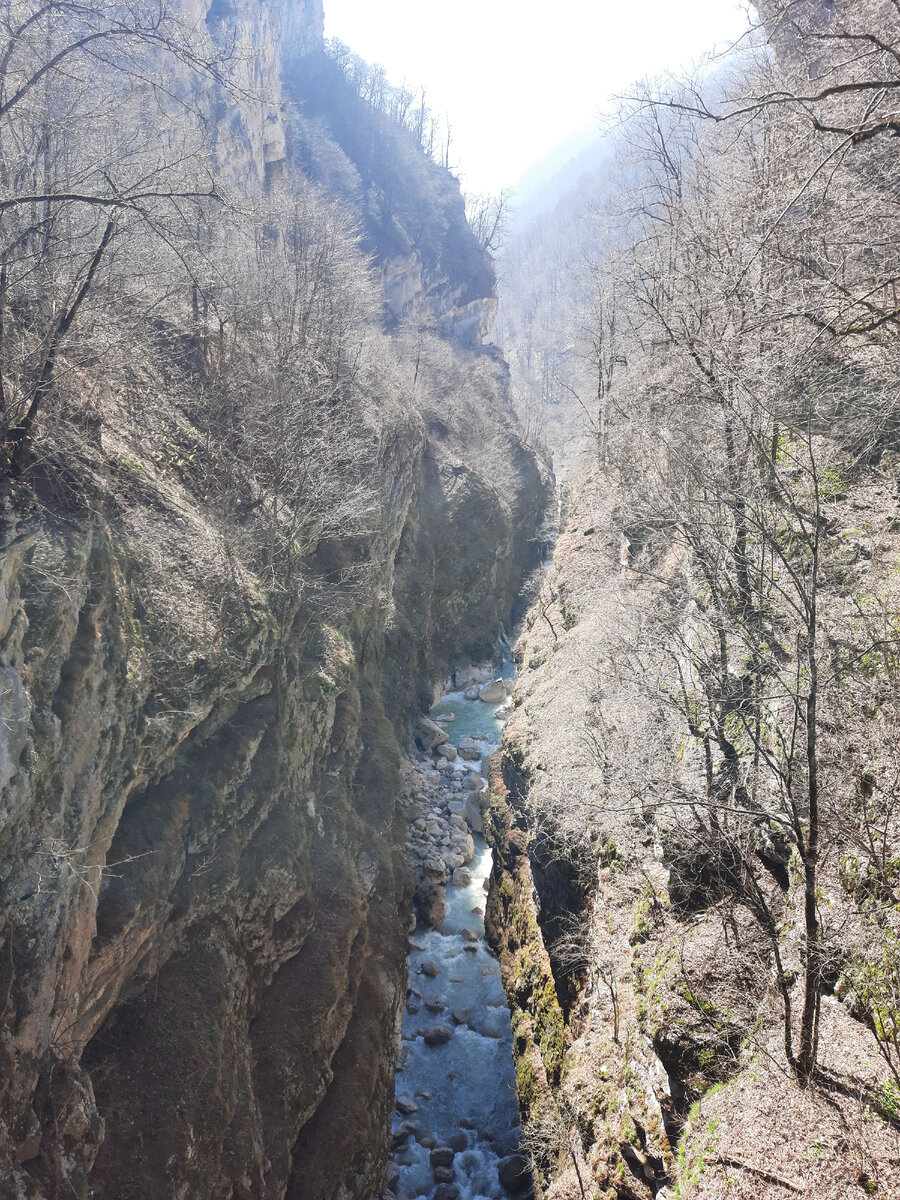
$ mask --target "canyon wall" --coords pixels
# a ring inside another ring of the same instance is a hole
[[[175,361],[164,380],[135,356],[142,385],[109,397],[82,463],[71,464],[65,497],[31,491],[26,480],[5,492],[0,599],[0,1197],[319,1198],[371,1198],[383,1182],[412,898],[398,798],[400,761],[412,719],[457,662],[489,658],[535,552],[547,485],[536,458],[522,447],[506,396],[505,365],[478,349],[481,315],[493,306],[493,273],[466,229],[457,182],[430,162],[403,186],[426,207],[438,197],[455,230],[456,250],[444,252],[445,221],[429,231],[431,250],[412,249],[412,232],[394,217],[395,243],[381,252],[389,323],[396,325],[397,279],[404,277],[406,315],[430,313],[437,330],[396,329],[395,354],[401,366],[418,344],[415,379],[380,395],[368,445],[369,507],[358,528],[310,534],[294,584],[275,591],[257,565],[258,527],[241,528],[263,504],[253,490],[225,515],[211,499],[224,471],[196,422],[195,367]],[[199,90],[218,122],[217,152],[232,186],[263,184],[298,164],[304,120],[327,122],[327,106],[286,129],[279,79],[284,66],[293,98],[303,100],[304,61],[321,61],[322,6],[313,2],[279,10],[263,6],[201,13],[210,31],[257,49],[246,69],[264,93],[257,106],[222,102]],[[364,174],[320,123],[315,144]],[[332,192],[352,210],[359,198],[333,183]]]

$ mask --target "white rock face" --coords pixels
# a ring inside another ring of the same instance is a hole
[[[227,6],[213,0],[180,0],[179,6],[190,29],[209,31],[210,56],[228,47],[234,93],[211,85],[209,78],[186,67],[172,82],[172,92],[180,99],[187,99],[203,113],[215,131],[215,156],[224,179],[233,185],[264,184],[279,172],[287,154],[283,110],[282,77],[285,65],[323,46],[324,36],[324,12],[322,0],[238,0]]]

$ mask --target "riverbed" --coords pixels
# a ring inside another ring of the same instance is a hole
[[[503,1200],[514,1195],[500,1179],[522,1192],[514,1176],[522,1168],[517,1156],[521,1136],[516,1099],[510,1019],[497,960],[484,938],[484,912],[492,851],[476,833],[474,858],[467,866],[472,879],[460,886],[448,882],[445,918],[433,929],[418,928],[410,937],[409,984],[396,1086],[397,1107],[392,1126],[396,1200]],[[453,745],[472,738],[483,744],[484,754],[478,763],[454,760],[455,771],[476,772],[500,743],[503,706],[466,698],[462,691],[447,693],[430,715],[445,727]],[[453,787],[453,772],[445,769],[441,783],[448,790]]]

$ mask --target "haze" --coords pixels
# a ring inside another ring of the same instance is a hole
[[[640,77],[694,63],[707,52],[731,44],[747,27],[746,5],[732,0],[634,0],[626,5],[619,0],[559,0],[551,5],[523,4],[517,0],[395,0],[326,0],[326,35],[339,37],[366,60],[384,65],[392,82],[426,86],[430,107],[449,116],[453,139],[451,160],[467,191],[496,191],[515,184],[527,167],[562,143],[587,139],[613,94]]]

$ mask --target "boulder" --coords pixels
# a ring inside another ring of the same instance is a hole
[[[395,1101],[395,1109],[404,1116],[413,1114],[418,1111],[419,1105],[411,1097],[404,1095],[399,1095]]]
[[[494,704],[504,701],[507,697],[506,685],[504,679],[498,679],[479,690],[479,698],[482,702]]]
[[[427,752],[433,751],[436,747],[445,743],[449,740],[449,736],[443,728],[428,717],[420,716],[415,724],[415,737],[421,749]]]
[[[468,824],[473,833],[480,834],[484,833],[483,815],[480,801],[480,797],[483,793],[476,794],[470,791],[465,807],[465,818]]]
[[[457,756],[457,748],[448,741],[437,746],[436,753],[448,762],[452,762]]]
[[[480,794],[484,788],[484,783],[481,775],[474,771],[469,773],[463,783],[463,790],[466,792],[476,792]]]
[[[403,1145],[408,1139],[413,1134],[417,1131],[418,1127],[415,1123],[406,1121],[402,1123],[392,1134],[391,1145],[393,1149],[397,1149]]]
[[[455,1184],[447,1183],[440,1183],[433,1194],[432,1200],[458,1200],[459,1194],[459,1189]]]
[[[460,935],[465,942],[474,943],[478,941],[478,936],[473,930],[466,928],[460,929]]]
[[[431,960],[425,959],[420,965],[420,973],[429,978],[435,978],[439,975],[440,971],[437,965]]]
[[[423,1039],[426,1045],[433,1047],[441,1046],[449,1042],[453,1036],[453,1027],[446,1025],[434,1025],[426,1028],[423,1032]]]
[[[453,1164],[455,1153],[453,1149],[445,1146],[431,1151],[430,1158],[430,1164],[432,1168],[439,1167],[449,1167]]]
[[[452,1166],[439,1166],[433,1166],[433,1173],[436,1183],[441,1184],[449,1184],[453,1182],[454,1176],[454,1171]]]
[[[434,1014],[442,1012],[446,1006],[444,1001],[441,997],[432,995],[425,997],[424,1003],[427,1011]]]
[[[467,1010],[453,1010],[451,1016],[455,1024],[460,1025],[467,1024],[469,1015]]]
[[[456,748],[461,758],[468,761],[475,761],[482,757],[483,749],[482,745],[472,737],[465,737],[460,739]]]
[[[467,700],[475,700],[479,699],[481,689],[479,685],[472,685],[465,690],[464,697]]]
[[[520,1195],[530,1190],[532,1186],[532,1177],[529,1159],[521,1154],[514,1154],[498,1161],[498,1177],[502,1186],[515,1195]]]
[[[462,866],[455,869],[452,876],[452,885],[457,888],[462,888],[470,886],[472,882],[472,875],[470,870],[466,866]]]
[[[455,722],[455,714],[451,712],[439,712],[434,714],[432,719],[437,723],[443,725]]]

